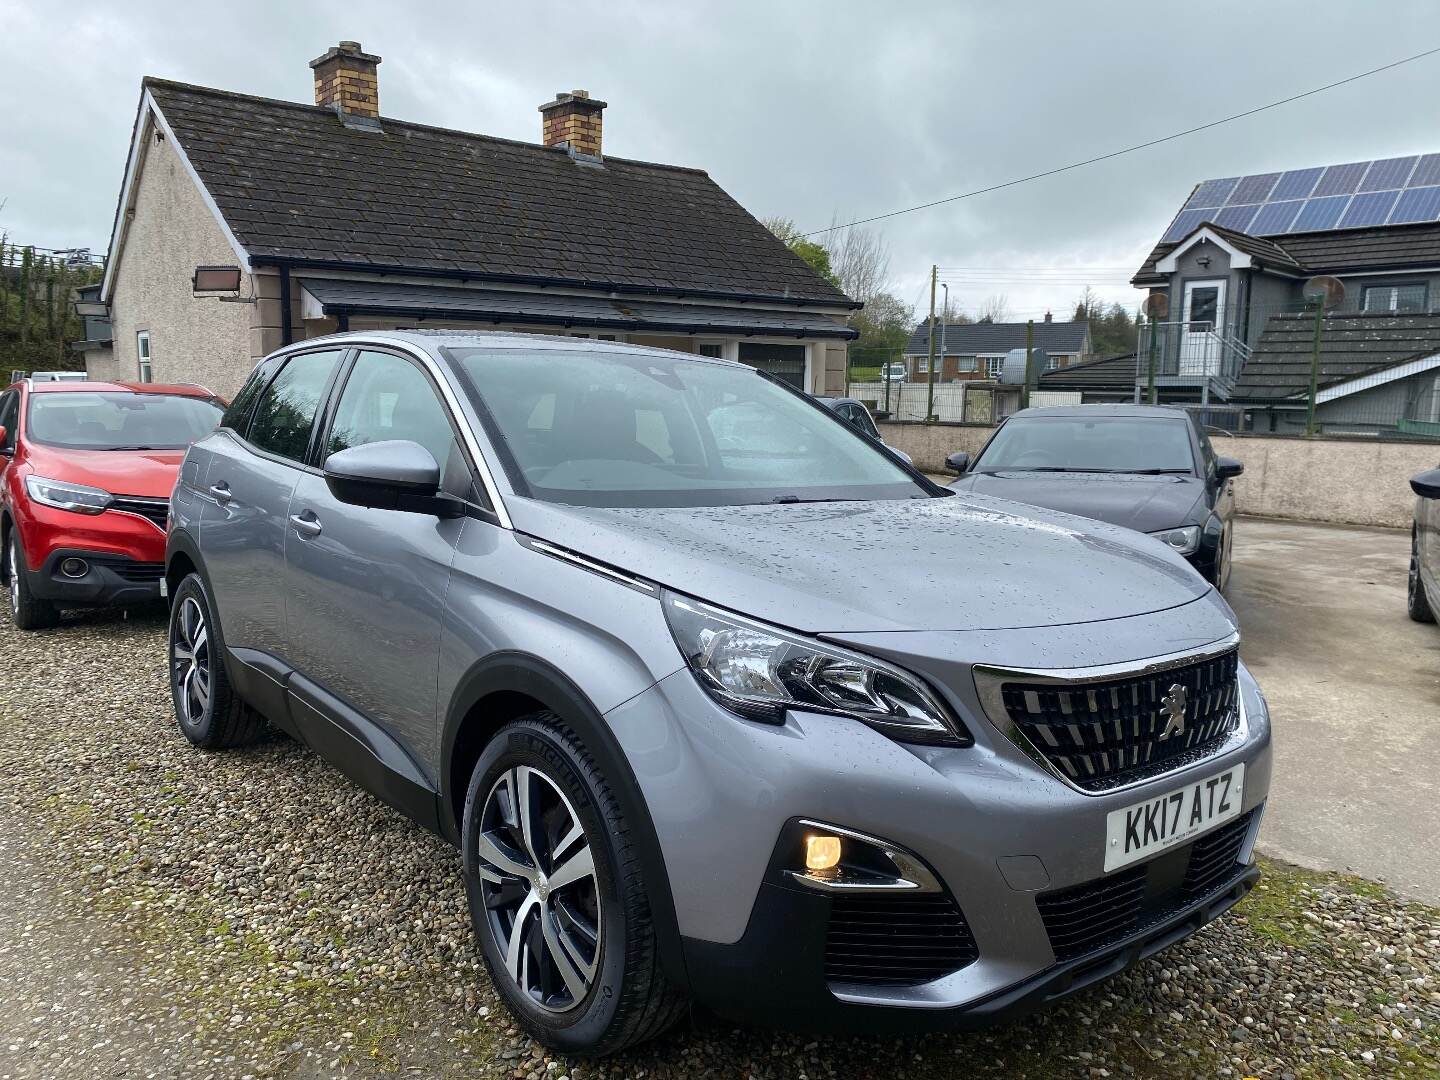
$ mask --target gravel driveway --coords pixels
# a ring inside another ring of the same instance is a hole
[[[508,1024],[472,945],[455,854],[282,736],[245,751],[209,755],[192,750],[173,728],[165,687],[162,617],[97,613],[69,618],[59,630],[27,635],[0,628],[0,860],[0,1077],[484,1076],[489,1077],[773,1077],[1438,1076],[1440,1064],[1440,916],[1362,881],[1269,865],[1265,884],[1231,916],[1141,967],[1038,1018],[985,1033],[911,1040],[825,1039],[735,1028],[702,1014],[640,1051],[598,1065],[551,1059]]]

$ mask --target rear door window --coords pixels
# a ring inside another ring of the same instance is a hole
[[[304,461],[318,410],[328,384],[342,355],[339,350],[300,354],[290,357],[260,398],[249,426],[248,441],[259,449],[296,462]]]
[[[3,442],[0,447],[6,450],[13,450],[15,446],[18,415],[19,392],[14,390],[10,390],[0,393],[0,425],[5,431]]]

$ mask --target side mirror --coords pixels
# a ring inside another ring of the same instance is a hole
[[[422,446],[410,440],[387,440],[354,447],[331,454],[325,461],[323,471],[328,486],[337,499],[349,504],[378,509],[390,509],[452,518],[464,512],[459,500],[440,494],[441,470],[433,456]]]
[[[1225,480],[1240,476],[1244,470],[1244,463],[1231,458],[1218,457],[1216,468],[1217,479]]]
[[[968,469],[970,464],[970,455],[965,452],[956,452],[949,455],[945,461],[946,470],[962,476]]]
[[[1410,485],[1417,496],[1429,499],[1440,499],[1440,468],[1427,471],[1411,478]]]

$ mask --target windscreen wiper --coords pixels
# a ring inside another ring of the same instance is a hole
[[[778,496],[768,501],[773,504],[825,503],[851,502],[860,501],[856,499],[823,497],[817,498],[807,498],[791,494]]]

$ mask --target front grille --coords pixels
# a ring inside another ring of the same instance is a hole
[[[1004,682],[1001,695],[1008,716],[1029,742],[1058,771],[1086,790],[1101,791],[1178,766],[1181,759],[1193,760],[1220,745],[1238,726],[1237,651],[1142,676],[1087,683]],[[1162,702],[1179,700],[1173,692],[1176,686],[1185,688],[1184,730],[1165,734],[1172,713]]]
[[[1234,879],[1241,849],[1253,817],[1253,811],[1187,845],[1130,868],[1087,883],[1038,895],[1037,905],[1058,962],[1065,961],[1117,944],[1181,909],[1217,893]]]
[[[151,584],[158,582],[163,578],[165,568],[163,563],[155,562],[138,562],[122,558],[91,558],[92,564],[105,567],[123,580],[134,583]]]
[[[913,985],[937,979],[975,962],[978,953],[968,924],[955,902],[948,895],[907,893],[894,895],[839,896],[832,901],[826,944],[825,977],[830,981],[893,985]]]
[[[119,496],[114,498],[110,504],[108,509],[116,510],[139,515],[146,518],[162,529],[166,529],[170,503],[165,499]]]

